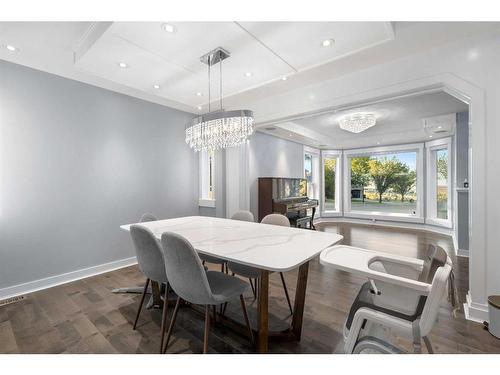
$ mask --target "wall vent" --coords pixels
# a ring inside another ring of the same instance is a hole
[[[25,299],[25,296],[17,296],[15,297],[8,298],[4,300],[1,300],[0,302],[0,306],[3,306],[17,302],[18,302]]]

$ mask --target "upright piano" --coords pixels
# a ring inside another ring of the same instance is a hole
[[[292,225],[299,227],[307,227],[308,224],[309,229],[315,229],[313,222],[316,209],[319,203],[317,199],[310,199],[307,195],[307,179],[299,178],[259,177],[258,182],[259,210],[259,221],[268,214],[275,213],[279,213],[288,217]],[[310,216],[308,213],[309,209],[311,212]]]

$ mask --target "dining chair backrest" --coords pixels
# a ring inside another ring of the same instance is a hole
[[[285,216],[280,214],[269,214],[264,217],[261,221],[262,224],[268,224],[281,226],[290,227],[290,223],[289,219]]]
[[[234,220],[245,221],[250,222],[254,222],[254,216],[251,211],[241,210],[241,211],[237,211],[236,213],[232,215],[231,219]]]
[[[139,225],[132,225],[130,228],[130,232],[134,245],[138,263],[138,265],[142,273],[149,279],[159,282],[167,282],[167,278],[165,270],[163,255],[160,243],[149,229]]]
[[[147,222],[156,221],[158,220],[156,216],[150,213],[145,213],[141,216],[140,221],[141,222]]]
[[[434,277],[434,275],[437,269],[445,264],[447,260],[447,253],[442,247],[431,244],[428,247],[428,252],[426,257],[424,260],[423,268],[418,279],[420,281],[427,283],[431,283]]]
[[[433,277],[431,288],[426,300],[419,323],[420,332],[421,336],[425,336],[429,334],[437,318],[443,297],[445,295],[450,274],[452,270],[452,264],[451,260],[448,256],[446,263],[442,266],[438,267]]]
[[[177,295],[184,300],[191,303],[204,305],[209,304],[213,300],[211,291],[204,267],[197,253],[189,241],[180,235],[170,232],[164,232],[161,238],[162,248],[164,256],[166,273],[169,280],[170,285]]]

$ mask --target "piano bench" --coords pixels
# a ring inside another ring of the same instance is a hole
[[[290,218],[290,222],[291,226],[299,228],[309,229],[313,229],[312,222],[312,217],[310,216],[302,216],[304,217],[300,217]]]

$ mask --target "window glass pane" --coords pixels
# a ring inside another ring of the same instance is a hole
[[[325,203],[324,211],[336,211],[335,193],[336,185],[335,187],[337,158],[333,158],[325,157],[324,162],[324,205]]]
[[[416,174],[417,152],[401,152],[379,155],[370,155],[350,158],[351,170],[351,211],[362,211],[408,215],[416,215],[417,200],[416,185]]]
[[[436,180],[437,186],[436,185],[437,203],[437,218],[444,219],[448,219],[448,149],[436,150],[436,170],[437,176]]]

